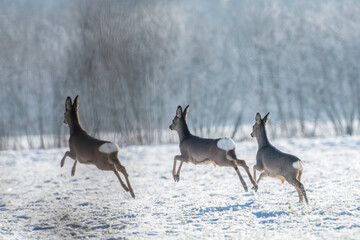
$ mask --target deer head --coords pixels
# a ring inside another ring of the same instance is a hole
[[[74,98],[74,102],[72,105],[72,101],[70,97],[68,96],[65,103],[65,104],[64,123],[70,126],[73,125],[74,121],[76,121],[77,118],[78,120],[79,104],[79,99],[77,95],[75,99]]]
[[[182,131],[184,126],[187,125],[187,117],[189,109],[189,104],[185,109],[183,112],[181,106],[178,106],[177,111],[176,109],[176,114],[173,120],[171,125],[168,127],[172,130],[179,131],[177,132]]]
[[[265,129],[265,127],[268,121],[270,112],[269,114],[268,112],[267,114],[262,120],[260,113],[257,113],[255,119],[255,124],[253,126],[253,130],[251,134],[251,137],[260,137]]]

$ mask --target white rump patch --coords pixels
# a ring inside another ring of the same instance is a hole
[[[292,165],[295,169],[299,169],[302,170],[303,168],[302,163],[300,161],[296,161],[292,163]]]
[[[99,148],[99,151],[105,153],[110,153],[115,152],[119,150],[118,146],[114,143],[106,143],[102,144]]]
[[[234,141],[230,138],[223,138],[219,140],[218,139],[217,146],[218,148],[223,150],[227,150],[226,151],[235,149],[235,145]]]

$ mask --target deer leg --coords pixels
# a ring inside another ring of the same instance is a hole
[[[297,180],[300,181],[301,181],[302,171],[299,171],[297,176]]]
[[[74,153],[73,155],[70,151],[67,151],[64,155],[62,159],[61,160],[60,166],[63,167],[64,166],[66,157],[70,157],[74,159],[75,159]]]
[[[282,176],[279,175],[275,177],[279,179],[280,179],[282,184],[285,182],[285,178]]]
[[[74,176],[75,174],[77,162],[76,158],[74,164],[75,165],[73,165],[71,173],[71,176]]]
[[[300,189],[296,188],[296,190],[298,193],[299,197],[299,201],[300,203],[303,202],[303,194],[302,194]],[[297,180],[300,182],[301,181],[302,171],[299,171],[297,176]]]
[[[258,185],[260,181],[262,178],[269,176],[264,172],[262,172],[259,177],[258,181],[257,182]]]
[[[240,179],[242,185],[246,193],[247,191],[248,193],[248,188],[241,174],[240,173],[240,172],[236,164],[234,162],[234,168],[238,175]]]
[[[120,166],[119,170],[124,176],[127,183],[127,185],[129,189],[130,193],[133,198],[135,198],[135,195],[130,183],[129,178],[128,180],[128,175],[126,170],[125,167],[120,164]]]
[[[248,188],[237,166],[237,160],[232,157],[228,155],[221,161],[216,161],[215,163],[220,166],[223,166],[234,167],[235,170],[238,176],[245,191],[246,192],[248,192]]]
[[[176,172],[176,166],[177,158],[181,156],[177,155],[174,157],[173,169],[173,173],[172,174],[175,182],[176,182],[180,179],[179,178],[175,178]]]
[[[301,189],[295,188],[299,196],[299,203],[303,202],[303,196],[300,190]]]
[[[120,161],[117,156],[117,153],[113,155],[110,155],[108,160],[113,167],[113,170],[115,174],[118,178],[122,187],[123,187],[125,191],[130,191],[131,196],[135,199],[135,195],[133,190],[129,181],[127,172],[125,168],[120,162]],[[124,176],[127,183],[127,186],[125,185],[120,176],[118,172],[119,170]]]
[[[179,174],[180,176],[180,172],[183,162],[188,162],[188,160],[184,158],[184,157],[180,155],[176,155],[174,158],[173,173],[173,177],[175,182],[178,182],[180,179]],[[177,160],[181,161],[180,165],[177,172],[176,171],[176,164]]]
[[[304,197],[307,204],[309,204],[306,192],[304,187],[302,183],[295,178],[288,179],[286,179],[287,181],[297,189],[298,193],[300,192],[303,197]],[[300,193],[299,195],[299,199],[301,200]]]
[[[246,163],[245,160],[242,160],[236,159],[236,164],[239,166],[243,167],[245,169],[250,180],[253,185],[252,189],[254,189],[256,193],[258,189],[258,185],[257,184],[251,175],[250,170],[249,172],[249,168]]]
[[[237,160],[233,157],[230,155],[228,155],[223,158],[219,159],[218,158],[215,162],[216,165],[223,167],[233,167],[235,170],[245,191],[246,192],[248,192],[248,188],[238,168],[237,164]]]
[[[180,175],[180,171],[184,162],[182,160],[180,164],[180,165],[176,174],[178,177]]]
[[[118,172],[118,171],[114,165],[113,173],[114,172],[120,182],[121,186],[123,187],[126,192],[130,191],[129,190],[128,188],[122,180]]]
[[[253,167],[253,176],[255,183],[256,181],[256,169],[257,165],[255,164]]]
[[[246,192],[248,192],[248,188],[239,170],[237,166],[236,160],[231,160],[227,159],[225,160],[229,161],[234,168],[238,176],[245,191]]]
[[[253,166],[254,180],[257,184],[258,182],[256,179],[256,170],[260,172],[263,172],[264,170],[265,169],[257,164],[259,163],[257,163]]]

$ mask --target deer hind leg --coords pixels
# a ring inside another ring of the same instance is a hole
[[[299,199],[300,203],[302,201],[302,197],[304,197],[307,204],[309,203],[308,200],[306,192],[303,184],[295,178],[289,178],[291,179],[286,179],[289,183],[295,187],[299,195]]]
[[[175,182],[179,182],[180,178],[180,173],[183,163],[184,162],[188,162],[188,159],[187,159],[180,155],[176,155],[174,158],[173,171],[173,177]],[[181,161],[180,165],[177,171],[176,170],[176,164],[177,160]]]
[[[256,193],[258,189],[258,186],[256,182],[252,176],[251,175],[249,168],[246,163],[245,160],[242,160],[236,159],[236,164],[239,166],[243,167],[247,173],[248,176],[250,180],[253,185],[252,189],[254,189]]]
[[[222,161],[216,161],[215,163],[220,166],[222,166],[233,167],[235,170],[245,191],[246,192],[248,192],[248,188],[245,181],[244,180],[237,166],[237,165],[236,161],[232,159],[228,159],[228,157],[232,158],[230,156],[226,156]]]
[[[301,189],[295,188],[299,196],[299,201],[300,203],[303,202],[303,196],[300,190]]]
[[[129,178],[128,180],[128,175],[126,170],[125,167],[120,164],[120,166],[119,170],[124,176],[127,183],[127,185],[129,189],[130,193],[133,198],[135,198],[135,195],[130,183]]]
[[[113,170],[115,174],[119,180],[121,185],[127,193],[129,190],[128,188],[122,180],[118,172],[116,167],[114,165],[114,170]]]
[[[299,202],[303,202],[303,195],[299,189],[297,187],[296,190],[298,192],[299,198]],[[297,179],[300,183],[301,181],[302,171],[299,171],[297,177]]]
[[[297,176],[297,180],[300,181],[301,181],[302,171],[299,171]]]
[[[114,155],[113,159],[114,165],[113,163],[114,171],[114,172],[118,178],[122,187],[126,190],[124,191],[130,191],[131,196],[134,198],[135,198],[135,195],[130,183],[127,172],[124,166],[122,165],[121,164],[116,155],[115,157]],[[127,186],[125,185],[120,176],[118,172],[119,171],[124,175],[127,185]]]
[[[248,188],[241,174],[240,173],[240,172],[235,162],[234,163],[234,168],[239,177],[240,180],[243,187],[246,193],[247,191],[248,193]]]

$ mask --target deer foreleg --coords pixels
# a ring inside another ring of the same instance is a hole
[[[66,157],[70,157],[74,159],[75,159],[75,156],[69,151],[67,151],[64,155],[62,159],[61,160],[60,166],[63,167],[64,166]]]
[[[175,181],[176,181],[175,177],[176,173],[176,167],[177,157],[180,157],[178,155],[174,157],[173,170],[172,174]]]
[[[253,167],[253,177],[255,182],[257,182],[256,179],[256,165],[257,167],[256,163]]]
[[[180,176],[179,178],[181,167],[182,169],[183,162],[185,162],[189,161],[180,155],[176,155],[174,158],[173,173],[173,177],[175,182],[178,182],[180,178]],[[177,160],[181,161],[180,165],[177,172],[176,171],[176,164]]]
[[[74,164],[75,165],[73,165],[71,173],[71,176],[74,176],[75,174],[77,162],[76,158]]]
[[[253,167],[254,179],[255,182],[258,183],[258,180],[256,180],[256,170],[260,172],[263,172],[264,170],[264,168],[261,162],[259,166],[257,162]]]
[[[261,173],[258,180],[257,179],[257,184],[259,184],[260,180],[263,178],[269,176],[264,172],[262,173]]]
[[[176,174],[178,177],[180,175],[180,171],[184,162],[182,160],[180,164],[180,165]]]

